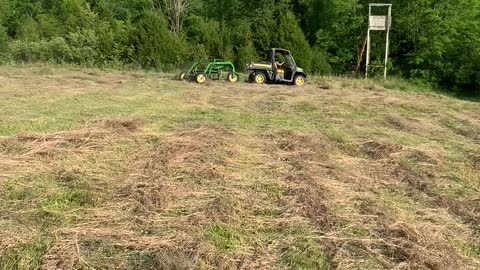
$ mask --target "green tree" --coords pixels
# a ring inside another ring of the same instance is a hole
[[[168,30],[169,26],[162,14],[153,10],[145,12],[145,14],[138,22],[134,24],[133,40],[133,44],[135,48],[136,58],[139,63],[144,67],[162,68],[163,65],[168,64],[179,64],[184,57],[186,46],[182,39]]]
[[[290,11],[280,10],[278,16],[278,20],[277,29],[274,33],[272,43],[273,47],[287,48],[291,50],[296,60],[298,65],[310,70],[311,66],[311,60],[312,56],[311,49],[308,43],[305,38],[304,34],[295,18],[294,14]]]

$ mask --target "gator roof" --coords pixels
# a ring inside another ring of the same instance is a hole
[[[281,51],[290,53],[291,51],[285,49],[279,48],[272,48],[273,51]]]

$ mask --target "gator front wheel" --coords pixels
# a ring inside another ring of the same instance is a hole
[[[254,75],[254,82],[258,84],[263,84],[266,80],[266,78],[264,74],[262,73],[258,73]]]
[[[294,84],[297,86],[301,86],[305,85],[306,81],[306,78],[302,75],[299,75],[295,76],[294,80]]]

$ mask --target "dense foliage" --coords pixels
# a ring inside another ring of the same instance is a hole
[[[284,47],[293,51],[298,64],[312,73],[351,74],[356,66],[358,54],[365,40],[367,23],[368,1],[364,0],[122,0],[0,0],[0,62],[24,62],[47,61],[59,63],[74,63],[82,65],[119,67],[129,65],[166,70],[198,58],[231,58],[240,67],[250,60],[265,58],[270,47]],[[397,0],[384,2],[394,2],[390,72],[419,82],[442,86],[448,90],[470,94],[480,92],[480,0]],[[381,61],[384,47],[382,33],[374,33],[373,62]]]

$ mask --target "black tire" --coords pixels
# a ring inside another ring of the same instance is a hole
[[[227,75],[227,81],[234,83],[238,81],[239,78],[237,77],[239,76],[234,73],[230,72]]]
[[[250,83],[253,83],[254,81],[254,74],[252,73],[248,76],[248,80],[246,80]]]
[[[260,72],[258,73],[256,73],[253,77],[253,82],[257,84],[262,84],[266,82],[266,77],[264,73]]]
[[[296,75],[293,82],[295,86],[300,86],[300,87],[305,85],[307,81],[306,82],[306,77],[302,75]]]
[[[208,77],[207,76],[207,75],[203,73],[200,73],[196,75],[195,79],[197,83],[202,84],[206,82]]]

